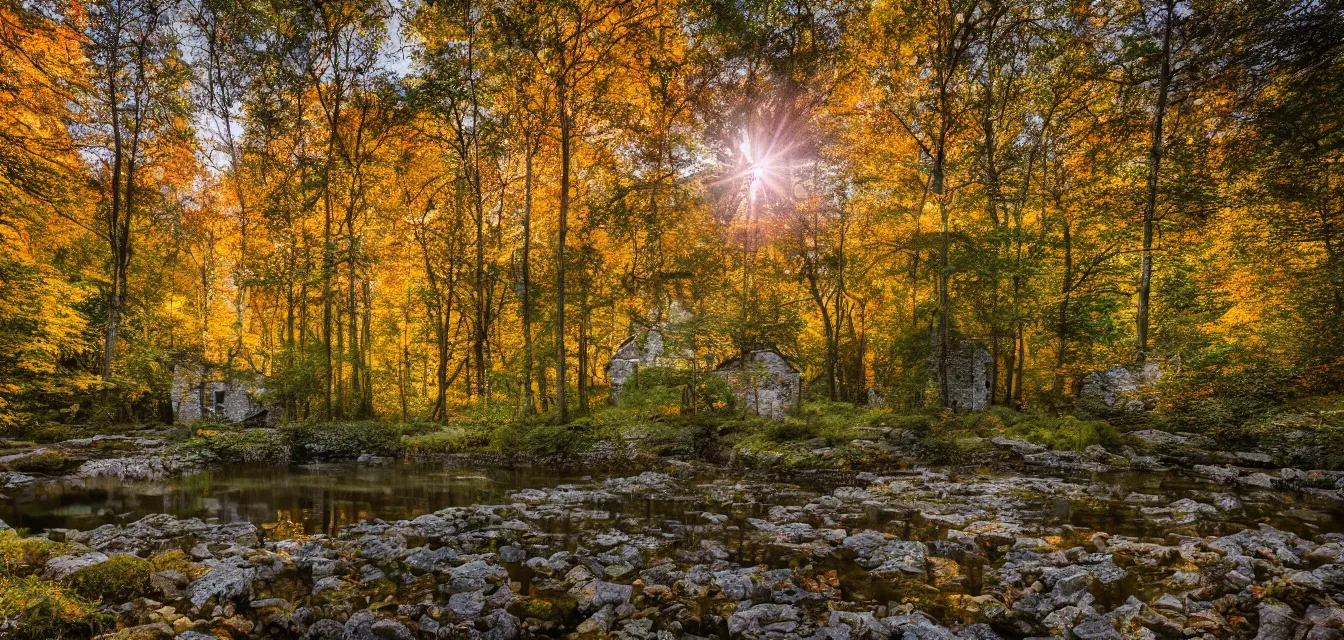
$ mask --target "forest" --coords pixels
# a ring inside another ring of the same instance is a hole
[[[992,353],[992,405],[1068,407],[1082,375],[1117,364],[1177,358],[1191,396],[1314,395],[1337,388],[1344,370],[1344,262],[1341,258],[1342,19],[1335,3],[716,0],[446,3],[112,0],[84,3],[9,2],[3,9],[3,126],[0,405],[4,423],[155,421],[167,416],[173,367],[187,363],[219,375],[264,375],[287,420],[361,418],[442,420],[465,407],[499,405],[512,412],[586,413],[606,399],[605,363],[622,341],[675,301],[696,319],[679,334],[702,367],[761,345],[776,346],[796,363],[819,398],[862,403],[871,387],[896,406],[937,406],[943,399],[930,383],[956,341],[969,341]]]
[[[728,639],[889,640],[1336,640],[1344,637],[1344,0],[0,0],[0,638],[156,640]]]

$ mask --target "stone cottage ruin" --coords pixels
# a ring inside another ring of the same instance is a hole
[[[607,370],[611,394],[614,400],[619,400],[620,389],[635,376],[641,366],[653,366],[663,358],[664,350],[664,339],[660,330],[648,329],[626,339],[616,350],[608,363]]]
[[[727,359],[716,368],[714,373],[724,378],[733,389],[736,396],[749,410],[761,416],[779,419],[799,404],[802,393],[802,375],[776,348],[749,351],[744,358],[740,356]]]
[[[182,424],[189,424],[204,419],[235,423],[251,421],[265,421],[270,411],[257,399],[264,391],[264,380],[260,375],[249,379],[231,379],[204,370],[200,367],[178,364],[174,369],[174,377],[171,396],[175,421]]]
[[[957,342],[952,345],[948,354],[947,369],[948,382],[945,406],[958,411],[977,411],[985,409],[989,404],[991,394],[993,358],[989,352],[968,342]],[[940,392],[942,388],[936,350],[936,345],[931,369]]]
[[[693,358],[694,354],[685,349],[671,354],[666,353],[666,334],[692,317],[679,303],[673,302],[664,314],[650,313],[650,325],[634,333],[617,347],[607,365],[607,371],[612,399],[619,402],[620,389],[635,376],[641,367],[654,366],[676,366]]]

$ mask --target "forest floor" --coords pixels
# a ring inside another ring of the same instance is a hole
[[[1234,638],[1323,640],[1344,637],[1344,471],[1332,470],[1341,452],[1319,431],[1242,442],[1159,428],[1160,422],[1127,425],[991,411],[970,416],[821,412],[783,422],[672,417],[632,420],[628,413],[603,412],[570,425],[453,426],[343,423],[246,430],[149,428],[42,444],[12,441],[0,457],[0,485],[12,501],[54,485],[157,481],[191,492],[192,478],[212,469],[341,463],[342,475],[368,467],[415,474],[430,466],[535,465],[576,469],[571,481],[517,481],[489,500],[398,517],[363,516],[320,534],[288,523],[150,513],[82,530],[0,531],[0,610],[8,637],[235,638],[381,639],[563,637],[651,639],[694,637],[765,638]]]

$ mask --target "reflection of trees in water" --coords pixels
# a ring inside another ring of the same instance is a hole
[[[431,469],[396,466],[378,468],[331,465],[318,468],[246,468],[215,470],[159,481],[131,482],[108,478],[91,478],[79,483],[55,483],[9,493],[0,506],[0,520],[37,531],[53,528],[92,529],[104,524],[128,524],[152,513],[167,513],[179,518],[217,518],[222,522],[245,521],[272,527],[282,525],[281,514],[306,534],[336,534],[339,528],[365,519],[378,518],[389,521],[405,519],[451,507],[502,503],[513,490],[576,481],[577,477],[531,470]]]

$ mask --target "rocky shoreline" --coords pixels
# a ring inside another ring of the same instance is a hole
[[[105,588],[88,632],[112,638],[199,640],[230,638],[345,640],[460,638],[752,638],[989,640],[994,638],[1334,640],[1344,636],[1344,472],[1269,468],[1243,454],[1212,452],[1209,443],[1185,434],[1137,433],[1146,450],[1066,452],[1004,437],[975,444],[993,453],[994,470],[893,467],[882,473],[771,468],[771,453],[741,454],[736,469],[618,452],[656,471],[549,487],[519,487],[498,503],[449,508],[403,520],[365,519],[330,536],[250,523],[177,519],[164,513],[83,531],[55,529],[24,539],[52,550],[31,573],[53,585],[97,584],[98,572],[141,575],[129,587]],[[63,443],[63,449],[98,449],[106,454],[79,461],[73,477],[107,475],[130,479],[173,475],[212,463],[152,438]],[[883,432],[872,441],[900,460],[900,436]],[[3,484],[11,494],[40,479],[9,471]],[[25,638],[21,618],[10,618],[0,634]],[[369,455],[362,464],[393,464],[391,459]]]

